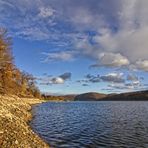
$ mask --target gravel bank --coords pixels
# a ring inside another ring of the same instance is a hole
[[[15,96],[1,96],[0,94],[0,147],[5,148],[49,148],[49,147],[43,140],[39,138],[39,136],[34,133],[28,125],[27,123],[31,118],[31,113],[29,112],[31,109],[31,105],[34,104],[38,103],[42,103],[44,101],[37,99],[31,99],[19,98]]]

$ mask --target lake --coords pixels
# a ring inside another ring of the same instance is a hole
[[[129,101],[125,102],[121,101],[109,101],[87,102],[60,102],[59,103],[53,102],[49,102],[33,106],[33,118],[30,124],[33,130],[42,138],[53,148],[148,148],[148,102],[142,101]]]

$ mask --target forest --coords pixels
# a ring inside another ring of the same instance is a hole
[[[39,89],[37,88],[35,79],[32,75],[18,69],[14,63],[14,58],[12,52],[12,39],[9,34],[7,30],[4,28],[0,28],[0,94],[4,94],[15,95],[22,97],[35,97],[40,98],[41,96]]]

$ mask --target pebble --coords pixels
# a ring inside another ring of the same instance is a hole
[[[18,144],[18,141],[16,139],[15,144]]]
[[[0,134],[3,134],[4,132],[5,131],[0,131]]]

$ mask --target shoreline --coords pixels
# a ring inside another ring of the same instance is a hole
[[[34,98],[20,98],[16,96],[0,95],[0,145],[4,148],[17,148],[15,147],[24,148],[49,148],[49,145],[34,132],[31,128],[28,123],[32,118],[32,112],[31,114],[32,105],[38,104],[46,102],[46,101]]]

